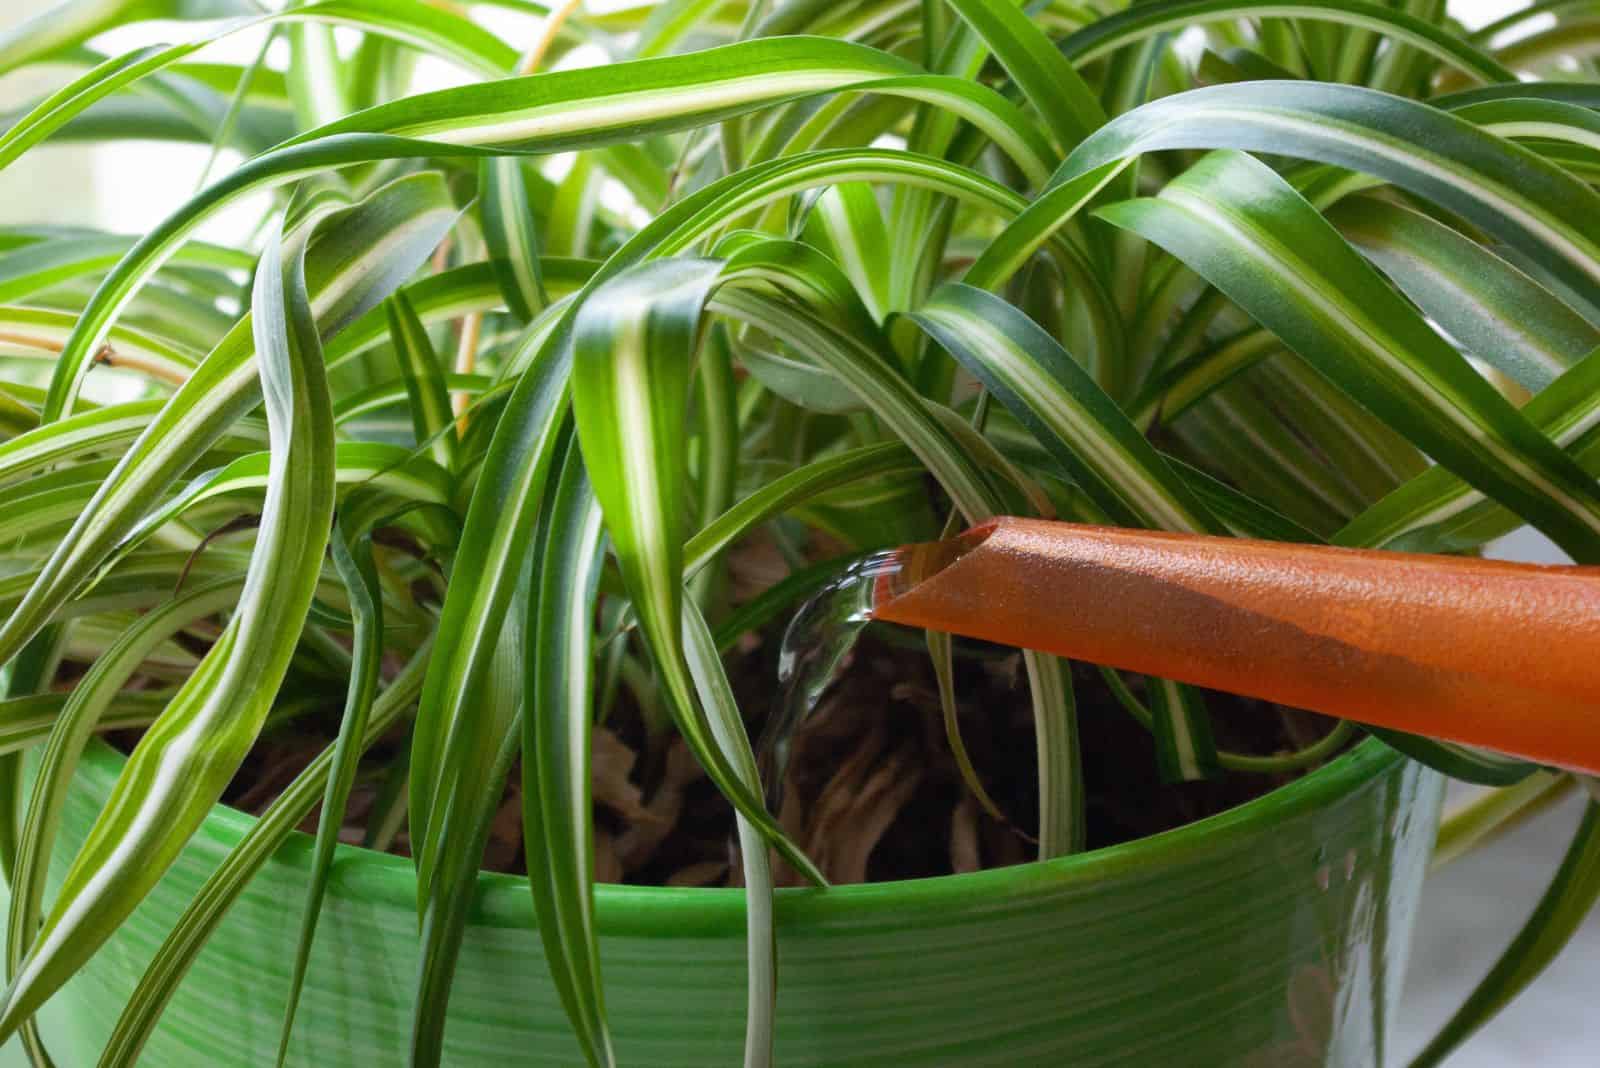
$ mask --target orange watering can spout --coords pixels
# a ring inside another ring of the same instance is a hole
[[[1545,764],[1600,775],[1600,567],[1552,566],[1107,528],[1003,517],[944,542],[910,547],[875,581],[873,618],[998,642],[1272,701],[1379,726],[1486,748]]]

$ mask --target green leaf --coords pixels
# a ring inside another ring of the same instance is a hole
[[[719,291],[712,306],[782,338],[798,350],[808,352],[854,391],[881,421],[912,450],[940,483],[970,524],[994,516],[1003,501],[965,443],[937,417],[884,356],[791,302],[767,297],[739,287],[727,286]],[[1058,659],[1029,651],[1024,653],[1034,711],[1039,766],[1040,854],[1047,858],[1081,849],[1084,833],[1081,777],[1077,761],[1076,724],[1069,677]]]
[[[1363,197],[1343,201],[1325,216],[1459,346],[1533,392],[1541,389],[1600,343],[1600,331],[1514,266],[1436,220],[1394,203]]]
[[[1188,410],[1240,374],[1264,360],[1283,351],[1282,343],[1271,332],[1257,328],[1250,328],[1228,336],[1175,363],[1146,381],[1139,393],[1128,405],[1129,415],[1136,425],[1147,426],[1156,422],[1172,424]]]
[[[99,1061],[101,1068],[131,1068],[191,964],[252,877],[270,860],[321,799],[333,768],[333,746],[320,752],[266,809],[207,878],[156,951],[122,1009]],[[430,637],[376,700],[361,746],[364,751],[395,726],[417,697],[428,656]]]
[[[61,356],[45,407],[47,419],[62,415],[75,399],[86,363],[113,320],[152,271],[206,218],[248,193],[333,168],[382,159],[540,153],[605,144],[651,132],[670,132],[806,96],[849,88],[925,98],[953,107],[1028,160],[1028,149],[1014,135],[1028,129],[995,93],[978,93],[963,80],[916,77],[914,68],[880,51],[821,39],[794,38],[750,41],[685,57],[642,60],[620,68],[571,70],[460,87],[390,102],[309,132],[249,162],[200,194],[141,239],[97,290]],[[1036,155],[1031,159],[1038,179],[1044,176]]]
[[[1297,193],[1265,166],[1240,153],[1212,153],[1155,197],[1101,208],[1101,216],[1166,248],[1220,289],[1323,374],[1445,466],[1504,501],[1578,556],[1600,554],[1600,503],[1586,474],[1499,394],[1366,264]]]
[[[499,420],[473,492],[440,617],[438,633],[413,732],[409,803],[410,831],[419,872],[419,910],[432,884],[433,866],[442,846],[437,821],[455,796],[483,783],[487,762],[495,761],[514,709],[490,703],[487,693],[496,653],[530,547],[567,409],[567,382],[571,358],[560,337],[537,333],[529,329],[521,345],[535,349]]]
[[[773,895],[774,885],[767,844],[759,828],[741,814],[736,817],[745,887],[747,939],[747,967],[745,1068],[770,1068],[773,1062],[777,989],[777,947]],[[692,600],[684,601],[683,646],[699,699],[706,709],[709,728],[721,755],[733,766],[743,788],[758,794],[762,786],[757,764],[732,690],[723,669],[712,633]]]
[[[33,946],[6,992],[0,1014],[0,1035],[9,1034],[86,961],[158,880],[214,804],[256,736],[285,673],[315,589],[334,501],[332,416],[319,339],[305,287],[300,248],[291,246],[287,260],[279,243],[272,242],[257,273],[254,300],[262,389],[277,463],[240,604],[227,629],[136,748],[72,866]]]
[[[888,361],[883,353],[866,345],[862,339],[839,331],[829,320],[805,312],[792,303],[769,298],[742,287],[726,287],[718,293],[713,307],[775,334],[796,350],[805,352],[847,386],[919,459],[941,484],[970,523],[978,523],[995,514],[1000,499],[980,465],[946,426],[938,422],[909,382]]]
[[[1166,461],[1183,480],[1190,490],[1235,536],[1298,543],[1313,543],[1321,540],[1315,534],[1253,498],[1172,456],[1165,456]]]
[[[1063,151],[1069,151],[1106,121],[1098,99],[1074,66],[1053,44],[1027,13],[1009,0],[949,0],[950,5],[982,39],[1043,119]]]
[[[45,691],[51,687],[67,648],[68,627],[56,626],[47,629],[34,638],[15,660],[5,666],[3,685],[6,693],[25,693]],[[3,804],[0,809],[0,860],[8,885],[15,886],[23,857],[19,834],[19,803],[23,786],[23,769],[20,754],[7,754],[0,764],[0,784],[4,786]],[[35,1068],[53,1068],[53,1063],[45,1049],[36,1021],[30,1018],[22,1023],[18,1035],[22,1049]],[[18,963],[8,950],[5,973],[8,980],[15,975]]]
[[[352,110],[339,70],[337,48],[331,27],[300,22],[289,26],[285,34],[290,52],[286,72],[287,87],[298,125],[305,129],[336,120]]]
[[[14,445],[33,463],[80,442],[79,433],[122,434],[142,423],[140,433],[67,536],[55,547],[25,596],[0,627],[0,662],[9,657],[79,589],[173,481],[259,402],[257,363],[252,339],[253,321],[248,314],[228,333],[152,419],[130,406],[117,406],[65,420],[78,429],[69,435],[44,426],[33,432],[27,450],[19,449],[22,438],[0,445],[0,464]],[[457,214],[437,173],[426,173],[396,180],[352,207],[306,220],[294,241],[313,230],[305,256],[305,273],[318,330],[331,332],[376,305],[431,251]]]
[[[680,259],[634,267],[601,286],[580,306],[574,325],[573,407],[583,454],[633,606],[678,727],[716,785],[798,871],[820,884],[821,876],[765,810],[759,794],[745,787],[712,741],[706,714],[696,700],[682,645],[683,588],[683,543],[688,524],[685,407],[692,354],[697,346],[703,307],[723,272],[721,262]]]
[[[1535,765],[1487,751],[1452,743],[1408,735],[1401,732],[1369,727],[1367,731],[1398,751],[1432,768],[1460,781],[1487,786],[1508,786],[1522,781],[1537,770]]]
[[[67,0],[12,27],[0,37],[0,74],[62,51],[130,18],[189,18],[239,14],[254,10],[245,0]]]
[[[69,695],[57,692],[0,700],[0,750],[7,754],[17,754],[45,743],[68,701]],[[97,732],[144,728],[156,719],[171,694],[157,691],[121,693],[117,695],[101,714],[95,725]]]
[[[1197,533],[1227,533],[1104,392],[1055,340],[1001,298],[971,286],[952,284],[940,289],[913,317],[924,330],[968,369],[1034,436],[1093,501],[1117,523]],[[1215,750],[1200,696],[1189,688],[1155,682],[1157,738],[1163,773],[1173,779],[1203,778],[1216,772]]]
[[[1281,418],[1257,389],[1219,391],[1192,409],[1171,430],[1184,447],[1184,452],[1203,468],[1226,477],[1247,492],[1323,538],[1335,530],[1363,504],[1346,483]]]
[[[372,442],[342,442],[336,445],[333,475],[337,485],[345,487],[347,497],[352,488],[369,496],[384,495],[409,507],[431,505],[443,510],[451,504],[451,480],[445,471],[404,447]],[[254,453],[232,461],[227,467],[198,475],[188,486],[150,513],[119,544],[102,569],[111,566],[207,500],[268,489],[271,483],[273,467],[271,453]]]
[[[1118,523],[1200,533],[1225,532],[1130,422],[1062,346],[1003,299],[970,286],[953,283],[938,290],[912,317],[962,364],[1023,423],[1081,487]]]
[[[378,689],[383,646],[382,603],[369,535],[350,529],[341,519],[328,542],[333,562],[348,593],[354,623],[352,641],[353,652],[346,702],[332,756],[332,769],[324,794],[301,925],[277,1056],[278,1066],[285,1063],[319,917],[350,791],[355,780],[364,737]]]
[[[487,677],[476,693],[481,702],[475,731],[458,731],[444,757],[454,766],[475,772],[475,778],[454,784],[434,814],[429,830],[447,845],[428,861],[425,882],[419,882],[422,898],[418,975],[413,1002],[409,1063],[420,1068],[435,1068],[440,1064],[448,1005],[458,958],[477,891],[482,856],[492,818],[499,807],[510,767],[520,749],[524,675],[521,664],[531,567],[531,560],[518,568],[518,589],[507,617],[497,632],[499,637]]]
[[[522,723],[523,830],[530,885],[549,971],[590,1065],[604,1066],[616,1063],[607,1026],[594,919],[592,806],[590,796],[591,729],[593,721],[593,623],[596,593],[603,556],[603,517],[589,485],[577,447],[567,448],[559,478],[550,486],[534,538],[534,549],[542,563],[531,599],[524,660],[530,701]]]
[[[96,274],[113,266],[133,246],[132,238],[107,235],[88,235],[79,237],[65,237],[29,245],[0,256],[0,301],[13,302],[84,276]],[[221,272],[250,270],[254,265],[254,256],[228,247],[204,242],[191,242],[178,251],[167,263],[172,267],[198,267],[214,273],[223,284],[229,284]]]
[[[667,54],[681,40],[699,28],[710,28],[703,25],[710,21],[725,4],[725,0],[666,0],[653,7],[639,32],[639,40],[633,53],[639,58]],[[759,10],[759,5],[753,5],[752,11]]]
[[[1082,65],[1147,37],[1212,22],[1265,16],[1327,22],[1376,31],[1395,42],[1402,42],[1489,83],[1516,81],[1515,75],[1476,48],[1444,30],[1394,8],[1361,0],[1163,0],[1137,4],[1095,21],[1067,37],[1061,44],[1061,51],[1076,64]]]
[[[1390,182],[1461,216],[1521,255],[1591,322],[1600,314],[1600,194],[1535,154],[1448,113],[1417,102],[1361,88],[1294,81],[1242,83],[1205,88],[1161,99],[1114,119],[1077,149],[1063,166],[1063,175],[1079,174],[1115,158],[1173,148],[1230,148],[1287,155],[1345,167]]]
[[[513,315],[529,322],[548,302],[538,253],[541,246],[522,160],[512,157],[482,160],[479,172],[480,198],[484,235],[501,293]]]
[[[1520,526],[1521,518],[1447,469],[1434,467],[1420,473],[1354,518],[1332,538],[1336,544],[1441,552],[1475,548]],[[1590,477],[1600,475],[1600,351],[1599,347],[1528,402],[1521,413],[1571,455]]]
[[[808,235],[812,243],[828,251],[845,274],[875,323],[882,323],[889,310],[890,241],[874,189],[865,183],[839,183],[826,188],[813,202],[807,218]]]
[[[442,365],[421,321],[405,292],[401,290],[394,293],[386,302],[390,333],[402,371],[416,440],[446,472],[453,470],[457,462],[457,432]]]
[[[983,289],[995,289],[1012,277],[1028,259],[1128,166],[1128,160],[1113,160],[1082,174],[1066,178],[1064,171],[1059,171],[1042,193],[989,243],[967,273],[964,280],[968,285]]]
[[[1432,874],[1526,823],[1530,819],[1565,801],[1581,783],[1569,773],[1540,769],[1514,785],[1479,791],[1470,799],[1449,806],[1441,817],[1428,871]]]
[[[960,726],[953,665],[953,637],[943,631],[927,630],[924,635],[929,656],[934,671],[946,741],[966,789],[974,801],[993,819],[1003,824],[1010,822],[1003,811],[986,790],[967,750]]]
[[[549,206],[546,239],[547,246],[553,251],[576,257],[586,255],[599,204],[600,183],[605,175],[595,167],[594,154],[580,153],[575,157],[573,165],[557,185]]]
[[[866,446],[817,460],[771,480],[702,527],[684,546],[684,573],[691,577],[710,563],[712,559],[764,522],[806,501],[836,488],[883,475],[919,472],[924,468],[904,445],[894,442]]]
[[[419,318],[427,327],[474,312],[491,311],[504,303],[492,266],[485,263],[474,263],[418,278],[402,287]],[[389,338],[387,313],[381,309],[370,309],[329,340],[326,351],[330,370],[341,367]],[[545,257],[540,270],[552,300],[568,296],[586,284],[598,266],[596,262]],[[508,365],[501,377],[514,370]]]
[[[96,355],[97,365],[113,366],[137,371],[160,383],[174,385],[184,382],[200,361],[184,341],[155,334],[147,330],[120,325],[109,330],[105,347]],[[0,306],[0,330],[4,331],[3,349],[22,356],[55,360],[70,335],[77,317],[72,312],[17,305]]]
[[[708,336],[695,379],[695,402],[694,475],[697,488],[697,518],[701,524],[711,521],[733,504],[740,477],[740,434],[737,387],[729,330],[714,328]],[[698,605],[708,605],[720,600],[726,586],[726,567],[717,566],[689,581],[690,594]]]
[[[128,679],[155,648],[198,619],[233,607],[243,588],[243,579],[229,578],[198,587],[143,616],[97,659],[85,676],[76,685],[53,721],[45,724],[49,737],[41,755],[20,838],[20,849],[9,882],[11,894],[8,916],[6,951],[8,974],[14,974],[37,933],[42,914],[47,863],[55,844],[60,818],[81,752],[92,732],[102,727]],[[144,710],[152,722],[168,703],[164,695],[154,707]]]
[[[28,430],[0,444],[0,483],[12,484],[67,461],[80,460],[134,440],[163,405],[162,401],[136,401],[87,410],[60,421]]]
[[[0,135],[0,170],[96,104],[170,68],[216,41],[244,31],[285,21],[298,24],[295,31],[318,33],[333,25],[346,25],[368,33],[383,35],[453,59],[472,70],[493,76],[509,71],[515,60],[515,51],[464,17],[419,0],[321,0],[257,18],[232,20],[196,40],[166,47],[152,46],[107,59],[43,100]],[[259,14],[259,7],[247,0],[220,0],[216,14]],[[72,6],[117,7],[119,0],[80,0]],[[0,72],[7,68],[5,38],[0,38]]]

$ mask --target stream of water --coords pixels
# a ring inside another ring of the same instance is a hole
[[[849,565],[802,606],[786,628],[780,649],[778,668],[780,694],[777,706],[769,717],[756,747],[769,812],[777,813],[781,807],[786,773],[795,737],[840,672],[862,629],[871,621],[875,595],[882,581],[898,575],[902,568],[902,553],[894,551],[871,555]]]
[[[908,546],[867,556],[849,565],[802,606],[785,630],[779,657],[780,698],[755,747],[769,811],[777,815],[783,799],[783,786],[794,738],[837,677],[857,639],[878,605],[903,595],[920,582],[945,567],[976,544],[972,531],[954,538]]]

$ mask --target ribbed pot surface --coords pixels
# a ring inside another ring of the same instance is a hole
[[[1441,793],[1440,778],[1371,742],[1323,769],[1248,805],[1170,833],[1065,860],[914,882],[779,893],[779,1064],[785,1066],[1247,1065],[1268,1068],[1382,1065],[1387,1018],[1395,1008]],[[608,1010],[622,1064],[655,1068],[740,1064],[745,990],[741,891],[603,887],[597,897]],[[415,886],[409,860],[340,847],[297,1024],[291,1063],[326,1068],[404,1064],[416,954]],[[298,835],[255,880],[194,966],[142,1058],[153,1066],[269,1065],[276,1046],[312,841]],[[446,1061],[455,1065],[578,1065],[582,1061],[545,970],[527,889],[515,878],[485,874],[450,1005]],[[250,819],[218,808],[171,872],[100,955],[41,1014],[46,1041],[58,1065],[93,1065],[123,1001],[178,912]],[[64,817],[63,846],[75,849],[113,783],[122,758],[97,744],[86,756]],[[52,875],[59,880],[69,853],[62,848]]]

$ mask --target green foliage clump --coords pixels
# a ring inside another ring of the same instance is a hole
[[[621,685],[663,710],[739,813],[752,915],[748,1063],[769,1060],[773,1014],[770,845],[802,874],[817,872],[770,815],[721,657],[741,632],[781,617],[819,580],[796,551],[794,577],[748,605],[730,602],[726,551],[764,527],[791,548],[816,531],[856,552],[936,537],[949,525],[1014,512],[1178,531],[1459,552],[1531,523],[1581,562],[1600,562],[1600,127],[1586,21],[1575,5],[1543,4],[1468,34],[1430,2],[1166,0],[1130,5],[990,0],[669,2],[592,14],[508,0],[479,5],[528,33],[510,41],[457,5],[409,0],[317,0],[264,16],[242,0],[75,0],[0,33],[0,69],[66,68],[61,86],[0,129],[0,167],[30,167],[41,144],[139,139],[199,143],[242,159],[136,240],[86,229],[0,229],[0,529],[4,530],[0,798],[16,794],[23,748],[40,747],[31,795],[5,815],[0,855],[13,879],[0,1031],[38,1048],[30,1016],[125,920],[205,817],[264,728],[342,693],[340,737],[273,804],[174,929],[117,1025],[105,1063],[130,1064],[188,963],[243,884],[314,805],[342,813],[364,749],[409,723],[406,781],[376,823],[409,822],[424,944],[412,1045],[415,1064],[438,1063],[448,992],[489,817],[519,756],[530,886],[555,984],[590,1061],[612,1062],[593,923],[588,732]],[[1082,848],[1083,812],[1070,678],[1062,663],[1029,653],[1043,857]],[[1427,1056],[1435,1059],[1534,975],[1600,888],[1586,860],[1600,833],[1589,819],[1539,913],[1485,989]],[[73,769],[96,730],[146,727],[108,804],[47,909],[43,873]],[[1260,766],[1216,749],[1197,693],[1153,681],[1145,720],[1174,779]],[[1394,736],[1405,752],[1474,781],[1508,785],[1532,769],[1458,747]],[[141,21],[224,16],[184,44],[102,55],[97,36]],[[195,238],[224,207],[265,192],[257,238],[237,248]],[[296,969],[298,992],[340,820],[322,820]],[[412,93],[420,56],[452,63],[467,84]],[[206,43],[239,34],[262,42],[252,63],[203,60]],[[85,667],[62,697],[63,662]]]

